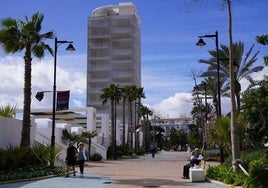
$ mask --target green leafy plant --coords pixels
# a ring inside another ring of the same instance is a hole
[[[0,116],[9,117],[14,117],[16,114],[16,112],[18,108],[18,106],[16,105],[10,106],[12,105],[8,104],[5,106],[0,106]]]
[[[15,169],[19,166],[21,161],[22,161],[24,156],[26,155],[29,150],[28,148],[12,146],[13,145],[9,145],[5,151],[4,150],[4,155],[6,156],[8,167],[9,165],[9,169]]]
[[[268,182],[264,180],[266,180],[268,176],[267,177],[268,172],[267,168],[268,166],[266,161],[264,157],[257,160],[254,160],[249,163],[249,177],[246,182],[246,184],[245,184],[247,188],[263,188],[268,187]]]
[[[52,148],[51,146],[47,146],[47,150],[48,156],[47,154],[47,159],[51,167],[53,167],[56,159],[58,158],[62,150],[61,148],[55,148],[57,147]]]
[[[102,156],[98,153],[96,153],[92,155],[90,159],[92,161],[101,161],[102,160]]]

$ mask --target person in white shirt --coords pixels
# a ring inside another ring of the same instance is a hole
[[[202,161],[200,160],[203,160],[203,156],[200,153],[198,148],[195,148],[195,152],[194,153],[191,157],[190,159],[190,163],[189,163],[185,165],[184,164],[183,173],[183,177],[181,178],[188,179],[189,179],[189,171],[190,167],[193,167],[195,165],[200,165],[198,164]]]
[[[83,176],[84,170],[84,166],[86,158],[85,149],[84,150],[84,145],[81,141],[78,146],[78,155],[77,159],[78,161],[80,171],[80,175]]]

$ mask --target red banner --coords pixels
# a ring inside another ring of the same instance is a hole
[[[70,92],[69,90],[67,91],[57,91],[57,100],[56,111],[64,110],[68,110],[69,108],[69,100]]]

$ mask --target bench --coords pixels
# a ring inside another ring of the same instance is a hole
[[[189,171],[189,177],[192,182],[196,182],[205,181],[205,160],[201,160],[200,164],[198,165],[200,166],[195,166],[190,168]]]

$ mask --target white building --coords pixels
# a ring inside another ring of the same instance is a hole
[[[111,5],[100,7],[92,11],[92,16],[88,21],[88,44],[87,89],[87,106],[96,108],[98,114],[110,114],[110,104],[102,105],[102,101],[100,99],[101,90],[111,84],[120,84],[119,88],[128,85],[136,85],[137,87],[141,87],[141,75],[140,30],[138,25],[140,21],[136,13],[136,6],[131,3],[119,3],[119,5]],[[117,119],[122,121],[122,112],[120,106],[118,106]]]
[[[152,119],[151,121],[151,125],[154,126],[158,126],[164,129],[166,131],[163,133],[165,136],[169,136],[170,134],[170,130],[174,128],[174,129],[178,130],[182,130],[187,134],[191,133],[190,132],[189,125],[191,124],[195,124],[195,121],[191,118],[184,117],[182,118],[166,118]]]

